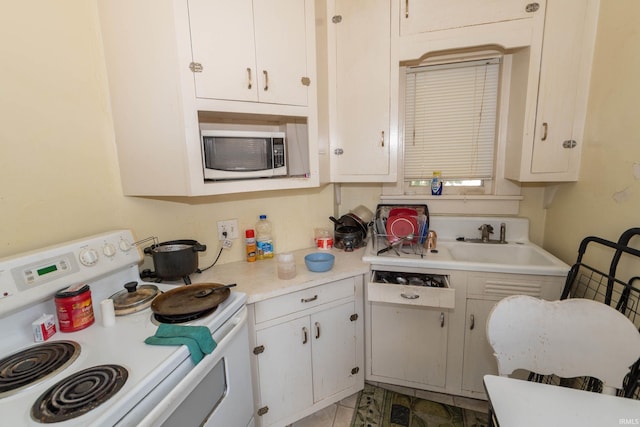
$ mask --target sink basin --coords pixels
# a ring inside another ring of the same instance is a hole
[[[450,254],[454,260],[466,262],[500,264],[531,266],[551,266],[556,265],[558,261],[556,258],[532,245],[508,244],[465,243],[453,244],[449,249]]]

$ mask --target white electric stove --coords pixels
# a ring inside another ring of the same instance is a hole
[[[49,247],[0,260],[0,358],[7,366],[0,366],[0,424],[15,426],[44,426],[41,412],[33,408],[36,403],[63,418],[46,423],[58,427],[82,426],[187,425],[219,425],[245,427],[253,424],[253,405],[250,397],[249,352],[246,319],[246,294],[234,292],[211,314],[188,324],[208,326],[217,345],[216,349],[195,366],[185,346],[160,346],[144,344],[145,338],[154,335],[157,328],[149,308],[124,316],[116,316],[115,325],[104,326],[99,302],[124,289],[124,283],[135,281],[142,283],[137,269],[142,257],[129,230],[119,230]],[[42,344],[35,341],[31,323],[44,314],[56,314],[54,295],[60,289],[79,283],[89,284],[96,323],[80,331],[64,333],[59,331]],[[49,350],[44,351],[49,345],[79,348],[78,356],[66,366],[41,379],[16,390],[8,390],[12,375],[20,376],[30,371],[35,363],[49,363]],[[41,403],[46,392],[77,377],[68,388],[53,393],[55,399],[50,403]],[[11,366],[10,356],[24,350],[35,351],[35,355]],[[100,389],[103,379],[117,386],[107,385],[116,392],[105,398]],[[155,284],[162,292],[177,285]],[[89,408],[76,409],[84,399],[89,402]],[[82,395],[95,392],[95,398]],[[102,367],[116,374],[104,373]],[[79,375],[83,370],[89,370],[89,374]]]

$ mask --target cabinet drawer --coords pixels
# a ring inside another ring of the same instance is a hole
[[[401,285],[369,282],[367,285],[368,301],[375,302],[431,307],[448,308],[454,308],[455,304],[455,289],[419,286]]]
[[[256,323],[262,322],[304,310],[333,301],[352,296],[354,296],[355,292],[354,277],[341,280],[295,292],[289,294],[255,303],[255,319]]]

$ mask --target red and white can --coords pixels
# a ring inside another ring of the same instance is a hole
[[[319,237],[316,239],[317,243],[317,248],[323,250],[328,250],[332,248],[333,248],[333,238],[331,237]]]
[[[79,284],[62,289],[55,294],[55,303],[59,326],[61,332],[74,332],[85,328],[93,324],[95,320],[92,303],[90,287],[85,284]]]

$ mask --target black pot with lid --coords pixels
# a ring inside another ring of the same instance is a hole
[[[186,239],[169,241],[151,245],[143,250],[145,254],[152,256],[155,270],[154,272],[144,270],[141,274],[141,278],[155,278],[159,280],[173,281],[182,279],[186,285],[191,283],[189,275],[198,271],[198,252],[206,251],[206,245],[200,243],[195,240]]]
[[[366,243],[367,229],[367,225],[358,220],[351,214],[346,214],[337,219],[333,217],[329,217],[334,224],[334,247],[337,249],[342,249],[348,252],[352,251],[365,245]]]
[[[148,284],[138,286],[138,282],[133,281],[125,284],[124,287],[125,289],[113,294],[109,298],[113,300],[114,309],[116,316],[120,316],[134,313],[145,309],[151,306],[152,301],[160,294],[160,292],[157,286]]]

